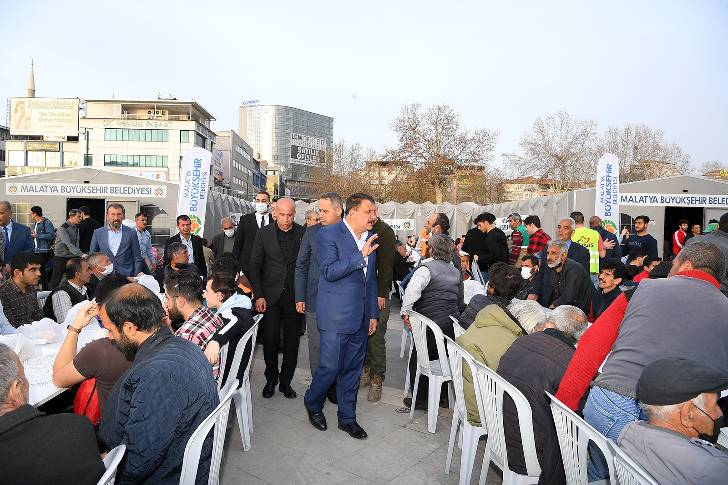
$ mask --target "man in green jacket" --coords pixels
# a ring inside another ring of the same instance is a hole
[[[382,385],[386,370],[386,354],[385,337],[390,310],[390,301],[389,296],[392,285],[395,244],[396,239],[393,229],[378,217],[371,231],[378,235],[377,241],[378,245],[376,263],[378,295],[379,319],[375,333],[369,336],[365,363],[360,382],[360,387],[370,386],[368,393],[367,400],[374,403],[381,399]]]

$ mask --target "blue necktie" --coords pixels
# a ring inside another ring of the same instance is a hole
[[[9,246],[10,241],[9,237],[8,228],[7,226],[4,226],[4,235],[6,248],[8,244]]]

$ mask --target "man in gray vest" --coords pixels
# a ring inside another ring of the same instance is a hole
[[[74,209],[69,211],[67,221],[60,226],[56,231],[56,238],[54,248],[53,268],[51,278],[48,287],[49,291],[55,289],[59,284],[66,269],[66,264],[70,259],[79,257],[84,258],[86,256],[79,247],[79,232],[78,225],[81,220],[81,211]]]
[[[728,371],[728,301],[719,290],[720,286],[716,276],[725,273],[725,261],[720,249],[712,243],[697,242],[683,248],[674,261],[668,278],[656,280],[644,279],[631,299],[619,329],[617,338],[599,376],[595,380],[584,410],[584,418],[600,432],[614,441],[628,423],[645,418],[636,397],[638,379],[647,365],[661,358],[676,357],[689,358],[722,372]],[[606,478],[606,461],[594,459],[590,462],[589,475],[591,480]],[[696,317],[695,308],[700,309],[700,315]]]

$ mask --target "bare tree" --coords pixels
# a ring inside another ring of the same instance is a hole
[[[524,133],[519,143],[522,152],[518,154],[511,153],[504,156],[518,176],[530,175],[559,180],[558,190],[564,190],[578,186],[584,182],[593,179],[596,161],[595,156],[595,149],[597,142],[597,123],[591,120],[576,120],[562,110],[555,114],[536,119],[531,132]]]
[[[427,187],[430,192],[430,200],[434,196],[434,203],[441,203],[444,199],[444,194],[458,169],[469,166],[485,167],[493,158],[493,154],[499,132],[485,129],[466,130],[461,126],[459,116],[452,108],[446,105],[435,105],[425,109],[418,103],[403,106],[400,113],[390,126],[398,137],[398,145],[386,152],[385,159],[408,162],[417,174],[416,183]]]
[[[363,148],[359,143],[349,144],[342,140],[335,142],[331,150],[326,153],[325,163],[314,168],[311,176],[318,193],[334,191],[345,197],[352,193],[359,192],[369,192],[371,187],[368,180],[362,172],[368,157],[375,158],[374,151]]]
[[[699,170],[699,174],[703,175],[707,174],[711,172],[719,172],[724,171],[728,172],[728,163],[723,162],[718,160],[714,160],[710,161],[707,161],[701,164]]]

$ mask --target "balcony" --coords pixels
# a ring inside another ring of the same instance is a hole
[[[190,121],[194,119],[188,114],[162,114],[132,113],[121,113],[121,119],[138,120],[150,120],[173,121]]]

